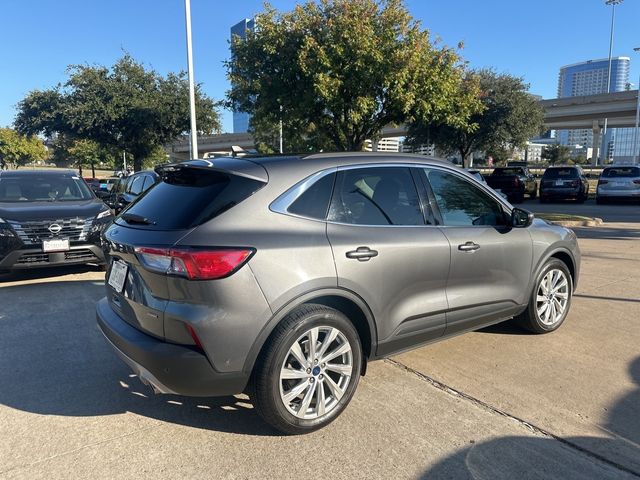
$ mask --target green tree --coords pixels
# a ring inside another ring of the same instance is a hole
[[[542,153],[542,158],[547,160],[550,165],[560,164],[564,164],[569,162],[570,158],[570,148],[563,145],[554,144],[545,147]]]
[[[423,143],[433,143],[441,150],[447,153],[459,152],[466,166],[473,151],[482,150],[488,155],[500,158],[517,147],[522,147],[528,139],[542,131],[544,111],[538,103],[527,91],[528,85],[520,78],[505,74],[498,74],[491,70],[483,69],[467,73],[462,89],[470,95],[475,95],[482,107],[471,113],[467,123],[455,124],[449,122],[435,121],[427,117],[418,118],[409,128],[409,142],[414,144]]]
[[[148,157],[154,155],[158,148],[188,131],[190,127],[189,118],[188,85],[184,72],[162,76],[153,70],[149,70],[126,54],[110,68],[99,66],[77,65],[68,67],[69,77],[64,85],[59,85],[49,90],[32,92],[19,103],[15,126],[20,132],[28,134],[42,133],[50,137],[56,133],[72,140],[90,140],[102,147],[127,152],[134,156],[134,170],[140,170]],[[220,124],[216,104],[197,87],[196,96],[197,121],[200,134],[208,134],[219,130]]]
[[[41,160],[45,160],[48,156],[48,152],[42,141],[38,137],[20,135],[16,130],[8,128],[0,128],[0,160],[8,164],[13,164],[16,168],[24,165]]]
[[[464,123],[455,104],[463,102],[459,90],[463,69],[459,56],[453,49],[432,45],[428,32],[412,19],[401,0],[320,0],[299,5],[291,12],[279,12],[267,4],[264,12],[256,16],[256,30],[247,32],[246,39],[232,38],[232,58],[226,65],[232,87],[228,94],[227,107],[252,114],[252,130],[259,139],[263,136],[271,138],[282,114],[284,126],[303,150],[361,150],[366,139],[375,139],[381,129],[388,124],[399,124],[418,115],[453,123]]]

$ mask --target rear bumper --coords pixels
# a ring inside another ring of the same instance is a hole
[[[618,198],[627,198],[640,199],[640,189],[634,190],[623,190],[605,189],[597,189],[597,197]]]
[[[578,198],[583,194],[581,188],[551,188],[547,187],[540,190],[540,198]]]
[[[206,356],[195,348],[168,343],[157,339],[143,333],[128,324],[113,311],[105,297],[98,302],[96,310],[98,326],[118,355],[139,377],[143,382],[152,386],[156,392],[200,397],[233,395],[243,391],[248,383],[248,375],[242,372],[221,373],[215,370]]]

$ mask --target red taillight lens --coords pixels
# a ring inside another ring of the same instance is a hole
[[[640,179],[637,179],[632,181],[634,182],[632,183],[636,184],[640,184]]]
[[[206,250],[186,248],[162,249],[147,247],[136,247],[135,251],[142,264],[151,270],[166,274],[183,276],[193,280],[209,280],[227,277],[236,271],[247,261],[255,250],[247,248]]]

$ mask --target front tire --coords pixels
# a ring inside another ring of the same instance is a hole
[[[285,434],[303,434],[322,428],[337,418],[346,407],[355,393],[362,367],[362,350],[358,334],[351,322],[339,311],[322,305],[308,304],[300,307],[285,317],[272,334],[254,369],[250,389],[250,396],[258,414],[270,425]]]
[[[524,328],[534,333],[547,333],[557,330],[564,321],[570,308],[573,289],[572,277],[566,264],[559,259],[551,258],[546,263],[536,278],[536,283],[526,310],[515,318],[516,322]]]

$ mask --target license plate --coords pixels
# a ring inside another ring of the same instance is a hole
[[[51,239],[49,240],[43,240],[42,249],[43,247],[43,252],[55,252],[68,251],[70,248],[69,239]]]
[[[128,265],[122,261],[118,260],[114,262],[108,280],[108,284],[112,287],[119,293],[121,293],[123,289],[128,269]]]
[[[626,185],[622,182],[612,182],[612,187],[622,187]]]
[[[557,180],[555,183],[556,186],[561,186],[565,183],[561,180]]]

